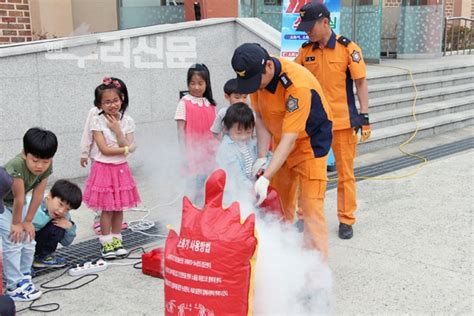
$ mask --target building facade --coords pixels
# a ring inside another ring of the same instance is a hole
[[[257,17],[278,30],[281,30],[281,8],[283,0],[98,0],[0,0],[0,44],[9,44],[41,39],[64,37],[119,30],[162,24],[179,22],[216,17]],[[370,59],[385,57],[402,56],[411,57],[416,54],[432,55],[442,51],[442,39],[444,32],[444,17],[459,17],[474,18],[474,0],[341,0],[341,33],[359,43],[364,49],[366,56]],[[421,37],[425,45],[423,49],[415,47]],[[297,3],[309,2],[311,0],[301,0]]]
[[[30,7],[29,0],[0,0],[0,44],[24,42],[33,40],[30,13],[31,12]]]

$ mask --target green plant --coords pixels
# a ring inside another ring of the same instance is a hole
[[[57,38],[59,37],[54,34],[48,36],[48,32],[44,31],[32,31],[32,36],[33,40],[42,40],[50,38]]]
[[[472,44],[472,29],[468,27],[457,25],[452,25],[447,29],[446,38],[446,44],[448,50],[455,50],[467,48],[469,47],[469,44]]]

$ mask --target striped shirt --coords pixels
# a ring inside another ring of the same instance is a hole
[[[247,142],[245,143],[238,143],[239,149],[240,153],[241,152],[244,159],[244,163],[245,173],[248,178],[252,178],[251,177],[253,162],[253,158],[249,147]]]

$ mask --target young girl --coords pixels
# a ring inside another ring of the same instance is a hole
[[[217,144],[210,129],[214,121],[216,115],[215,106],[216,104],[212,95],[209,70],[204,64],[197,64],[188,69],[187,78],[187,82],[189,94],[181,98],[176,111],[175,118],[177,122],[178,132],[178,138],[185,150],[187,166],[186,174],[189,178],[187,194],[194,195],[190,197],[195,200],[201,196],[196,194],[198,190],[202,190],[207,176],[214,166],[214,159],[215,149]]]
[[[94,142],[92,129],[91,128],[91,124],[94,117],[98,115],[101,111],[97,106],[93,106],[89,111],[83,131],[81,140],[80,155],[80,164],[84,169],[87,165],[90,158],[92,164],[95,158],[98,153],[98,149]],[[110,80],[117,81],[120,85],[119,89],[123,96],[123,102],[124,108],[128,108],[129,101],[128,90],[124,82],[120,78],[111,77]],[[94,223],[92,227],[96,233],[96,234],[100,235],[101,231],[100,224],[100,212],[96,212]],[[125,229],[129,226],[124,222],[122,225],[122,229]]]
[[[136,185],[127,163],[127,155],[136,149],[134,137],[135,125],[133,119],[124,113],[127,107],[124,95],[121,91],[122,86],[118,80],[106,77],[101,85],[96,88],[94,104],[100,110],[98,114],[92,118],[90,128],[93,134],[93,140],[98,149],[87,180],[83,199],[88,207],[101,212],[100,220],[101,228],[101,253],[104,258],[113,258],[126,255],[127,253],[123,246],[120,232],[123,219],[123,209],[134,207],[141,201],[136,186]]]
[[[81,140],[80,165],[86,168],[89,158],[93,163],[95,155],[98,153],[98,149],[93,139],[93,134],[91,128],[91,123],[94,117],[98,115],[101,110],[98,107],[94,106],[89,111],[83,131]],[[129,103],[128,90],[124,82],[120,78],[111,77],[110,80],[117,81],[120,85],[119,89],[123,96],[123,102],[124,108],[127,108]]]
[[[257,158],[257,147],[256,142],[252,137],[255,124],[254,114],[246,103],[239,102],[234,104],[229,107],[223,119],[223,124],[227,131],[224,135],[217,152],[216,159],[217,165],[225,171],[227,176],[224,201],[227,205],[234,201],[243,199],[247,200],[248,197],[253,196],[253,184],[255,179],[252,174],[252,167]]]

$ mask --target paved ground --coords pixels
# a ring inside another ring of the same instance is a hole
[[[382,181],[365,181],[358,183],[359,210],[354,239],[347,241],[337,239],[337,220],[335,214],[336,190],[327,192],[326,212],[330,234],[330,266],[333,276],[334,314],[417,314],[421,313],[438,314],[473,314],[472,226],[473,184],[474,174],[473,163],[474,151],[470,150],[430,162],[414,176],[402,180]],[[59,314],[78,315],[95,314],[112,315],[158,315],[164,313],[163,280],[146,276],[129,266],[114,266],[103,272],[93,283],[74,291],[54,292],[44,295],[38,303],[56,302],[61,305]],[[156,181],[147,181],[149,174],[145,172],[137,176],[144,202],[148,205],[165,204],[173,199],[178,191],[171,183],[180,184],[179,180],[168,179],[156,188]],[[407,148],[413,150],[420,150],[474,135],[474,127],[464,129],[418,141]],[[94,237],[90,225],[94,216],[83,208],[75,212],[74,217],[79,226],[79,241]],[[400,155],[395,147],[358,157],[358,165],[368,165]],[[152,211],[151,219],[169,222],[170,214],[179,214],[180,202],[170,206],[162,206]],[[68,276],[63,276],[52,285],[73,280]],[[38,285],[54,275],[50,274],[36,279]],[[397,175],[409,173],[413,167],[391,173]],[[127,219],[136,218],[139,214],[127,214]],[[283,283],[270,285],[286,287]],[[147,246],[149,250],[159,243]],[[24,312],[25,316],[37,313]],[[19,309],[27,304],[18,304]]]

